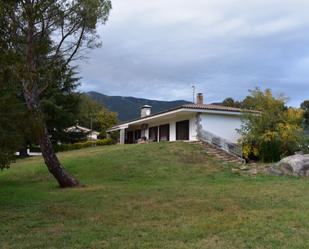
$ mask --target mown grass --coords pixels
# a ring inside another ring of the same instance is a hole
[[[76,249],[97,248],[157,248],[166,249],[223,248],[309,248],[309,183],[306,179],[286,178],[279,178],[267,176],[248,177],[231,174],[230,166],[215,161],[204,152],[200,146],[183,143],[163,143],[157,144],[114,146],[87,149],[58,154],[67,169],[81,180],[87,187],[75,189],[59,189],[55,181],[48,173],[41,158],[32,158],[18,161],[11,168],[0,173],[0,248],[72,248]]]

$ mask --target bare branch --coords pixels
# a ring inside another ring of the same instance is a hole
[[[78,51],[82,42],[83,37],[84,39],[85,26],[83,25],[78,41],[76,44],[74,51],[72,53],[66,62],[65,65],[68,65],[71,61],[75,55]]]
[[[58,44],[57,49],[56,47],[55,57],[57,57],[65,40],[71,35],[78,30],[79,26],[77,22],[76,22],[69,31],[65,34],[64,33],[64,24],[61,25],[61,29],[62,35],[60,42]]]

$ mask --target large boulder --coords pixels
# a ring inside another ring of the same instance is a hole
[[[295,155],[287,157],[283,159],[275,165],[269,169],[269,173],[276,175],[298,176],[305,176],[309,177],[309,154],[305,154],[307,155]]]

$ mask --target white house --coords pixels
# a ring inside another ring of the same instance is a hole
[[[87,140],[97,140],[99,135],[99,132],[95,131],[92,130],[85,127],[83,127],[78,125],[74,125],[76,126],[69,127],[65,129],[65,132],[72,132],[81,133],[81,132],[83,133],[87,133]]]
[[[151,115],[151,106],[145,106],[141,107],[141,117],[115,126],[108,130],[108,134],[116,131],[120,131],[119,144],[131,143],[135,143],[141,140],[146,140],[155,142],[164,141],[205,141],[213,144],[228,152],[238,155],[242,154],[241,149],[236,145],[240,135],[237,130],[241,128],[242,123],[243,109],[228,107],[217,105],[208,105],[203,103],[203,96],[200,92],[197,96],[196,104],[186,104],[172,109]],[[248,111],[256,113],[255,111]]]

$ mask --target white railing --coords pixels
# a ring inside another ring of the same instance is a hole
[[[228,153],[238,157],[242,158],[242,147],[239,145],[231,142],[225,139],[215,135],[209,132],[202,129],[202,130],[199,131],[199,136],[200,140],[211,144],[227,152]]]

